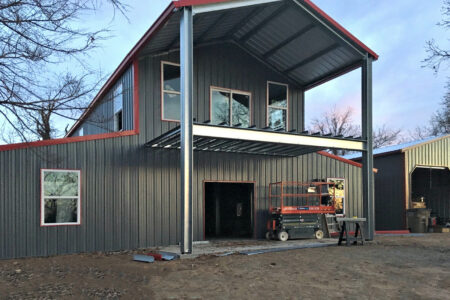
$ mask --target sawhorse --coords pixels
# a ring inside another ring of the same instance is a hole
[[[346,241],[346,245],[349,246],[351,242],[352,243],[356,245],[358,243],[358,239],[361,243],[362,246],[365,242],[363,230],[364,228],[364,223],[366,222],[366,218],[337,218],[337,220],[340,224],[342,222],[338,245],[341,245],[344,240]],[[355,230],[354,237],[349,234],[350,224],[355,224]],[[345,238],[344,236],[345,233]]]

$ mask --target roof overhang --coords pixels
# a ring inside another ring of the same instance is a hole
[[[167,51],[177,51],[179,44],[180,9],[190,5],[196,14],[194,18],[194,40],[197,45],[218,42],[232,42],[291,82],[302,87],[306,90],[360,67],[365,56],[369,56],[376,60],[379,56],[309,0],[181,0],[172,2],[127,55],[100,90],[88,108],[65,136],[70,136],[131,64],[140,55],[156,54]]]
[[[364,141],[357,139],[353,139],[305,134],[281,132],[256,129],[247,129],[221,126],[198,124],[193,124],[194,150],[199,151],[205,151],[256,154],[260,155],[283,156],[288,156],[293,157],[326,149],[344,149],[356,151],[364,151]],[[168,149],[180,149],[180,128],[178,127],[156,138],[146,144],[146,147]]]

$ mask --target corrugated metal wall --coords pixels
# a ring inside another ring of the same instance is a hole
[[[161,75],[160,60],[178,61],[178,53],[173,54],[141,58],[139,65],[140,135],[0,152],[0,258],[35,256],[80,252],[121,250],[161,245],[176,244],[180,238],[180,220],[179,151],[148,149],[143,144],[177,125],[177,123],[161,122]],[[342,177],[347,179],[347,215],[352,216],[362,216],[362,194],[361,169],[318,154],[311,154],[295,158],[281,158],[233,154],[196,152],[194,156],[194,238],[200,241],[203,237],[203,180],[255,181],[257,190],[256,221],[258,238],[264,233],[268,204],[268,183],[281,180],[308,181],[315,179],[330,177]],[[209,119],[209,90],[211,85],[252,92],[253,120],[258,128],[266,127],[266,80],[284,82],[283,78],[272,72],[235,46],[226,44],[195,49],[195,93],[194,116],[200,122]],[[81,226],[41,227],[39,218],[40,192],[39,172],[41,168],[59,168],[80,169],[82,181],[81,208]],[[290,85],[289,128],[303,129],[303,91]],[[131,84],[132,77],[130,69],[123,79]],[[85,134],[100,133],[85,131]]]
[[[161,245],[176,244],[180,238],[180,215],[179,152],[171,150],[153,150],[141,147],[137,136],[117,138],[0,152],[0,258],[39,256],[79,252],[122,250]],[[348,216],[362,216],[361,169],[318,154],[311,154],[295,158],[280,158],[231,154],[195,152],[194,177],[194,240],[203,240],[203,180],[255,181],[257,191],[256,222],[258,238],[264,235],[268,204],[268,183],[283,180],[309,181],[317,178],[342,177],[347,179]],[[82,181],[81,206],[81,226],[40,227],[40,168],[59,168],[80,169]]]
[[[405,172],[408,196],[407,199],[407,207],[410,207],[412,186],[411,185],[411,176],[416,166],[434,166],[450,168],[450,134],[448,136],[405,151]],[[449,216],[450,214],[449,196],[445,192],[438,195],[434,195],[440,199],[429,200],[434,202],[433,209],[434,209],[433,213],[443,216]],[[435,203],[441,203],[438,205]],[[449,181],[448,185],[450,185]]]
[[[210,119],[209,112],[210,86],[220,87],[245,91],[252,93],[252,113],[253,123],[259,128],[266,128],[266,87],[267,81],[273,81],[287,83],[284,79],[232,44],[222,44],[194,49],[194,117],[197,122],[203,122]],[[179,62],[179,52],[171,52],[173,53],[156,56],[147,56],[140,60],[139,68],[140,96],[140,108],[141,136],[143,142],[149,141],[158,136],[177,126],[177,122],[161,121],[161,61]],[[303,131],[303,116],[304,112],[303,99],[303,91],[295,86],[289,85],[289,128]]]
[[[80,136],[80,129],[83,128],[83,135],[89,135],[108,133],[114,131],[114,109],[113,92],[120,83],[122,83],[123,99],[123,130],[133,130],[134,123],[133,102],[133,74],[132,67],[131,65],[119,79],[114,86],[99,103],[92,112],[82,124],[71,136]]]
[[[374,157],[374,167],[378,169],[378,173],[375,176],[375,214],[376,230],[398,230],[405,229],[404,219],[405,215],[404,198],[405,200],[405,185],[403,173],[404,162],[402,153],[386,156]]]

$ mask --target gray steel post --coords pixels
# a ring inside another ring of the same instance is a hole
[[[362,155],[362,160],[363,166],[362,170],[363,174],[362,178],[363,182],[363,207],[364,215],[367,219],[366,232],[366,236],[368,240],[374,239],[375,223],[374,192],[373,154],[373,128],[372,121],[373,123],[372,112],[372,58],[366,55],[362,67],[362,136],[365,141],[366,149]]]
[[[185,7],[183,10],[180,25],[180,39],[181,93],[181,117],[180,121],[181,131],[181,164],[180,168],[181,172],[182,217],[181,253],[184,254],[192,253],[193,228],[192,223],[192,184],[193,162],[193,76],[193,16],[191,7]]]

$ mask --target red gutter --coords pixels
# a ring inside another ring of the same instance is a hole
[[[106,92],[110,90],[113,85],[135,58],[139,52],[145,45],[154,34],[165,24],[168,19],[172,14],[175,8],[174,2],[171,2],[168,6],[156,21],[147,31],[134,47],[131,50],[122,61],[104,85],[97,94],[89,106],[80,117],[77,121],[72,127],[66,135],[67,137],[74,133],[74,132],[85,118],[86,118],[93,109],[98,101],[105,96]]]
[[[410,234],[410,231],[408,230],[389,230],[385,231],[376,231],[374,232],[378,235],[388,234],[389,235],[399,235]]]
[[[355,161],[343,158],[343,157],[332,154],[325,151],[318,151],[317,153],[324,156],[349,164],[357,167],[362,168],[363,165],[360,163],[355,162]],[[376,173],[378,172],[378,169],[373,168],[375,169],[372,170]]]

